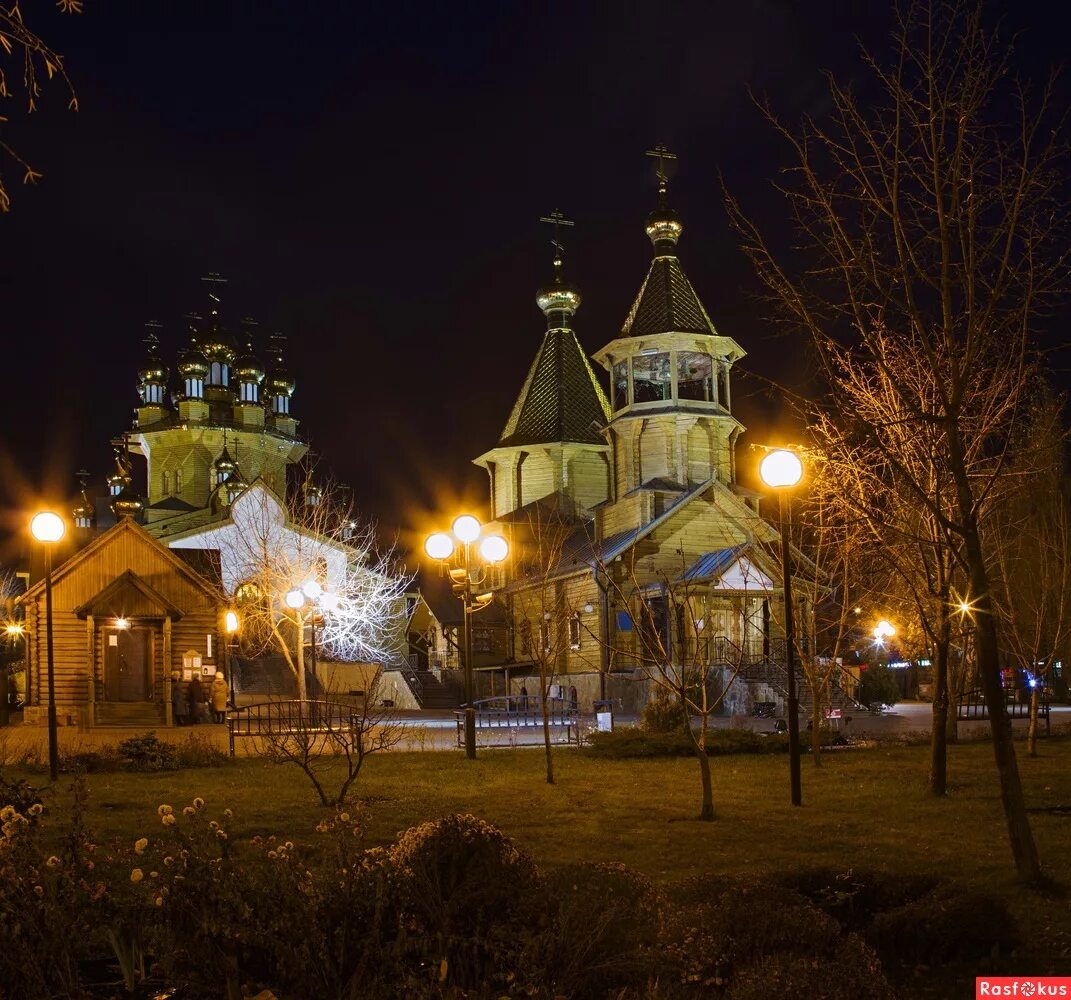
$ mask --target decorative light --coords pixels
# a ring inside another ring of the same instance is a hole
[[[786,488],[796,486],[800,481],[803,474],[803,466],[798,454],[784,449],[776,449],[771,451],[762,459],[759,469],[761,479],[768,486],[772,488]]]
[[[304,593],[298,588],[294,588],[285,595],[285,603],[290,608],[296,610],[302,607],[305,601]]]
[[[118,617],[115,621],[115,626],[117,629],[124,630],[129,629],[130,623],[128,619],[124,617]]]
[[[228,610],[225,615],[225,629],[228,634],[235,634],[239,629],[239,618],[236,612],[232,610]]]
[[[449,558],[452,554],[454,549],[454,543],[450,536],[443,532],[438,532],[431,535],[426,539],[424,548],[426,553],[431,559],[442,560]]]
[[[32,518],[30,528],[33,536],[37,541],[49,543],[58,541],[63,537],[65,529],[63,519],[53,512],[44,511],[38,513]]]
[[[971,605],[967,602],[961,601],[959,605],[959,610],[961,614],[966,614],[970,613],[971,609]]]
[[[878,622],[873,631],[875,638],[878,643],[882,643],[887,638],[894,636],[896,632],[895,628],[886,620],[883,619]]]
[[[10,623],[5,626],[5,633],[9,636],[13,637],[22,635],[24,631],[23,626],[17,623]]]
[[[314,600],[320,596],[323,590],[321,585],[316,579],[308,579],[302,586],[302,590],[307,598]]]
[[[474,542],[479,536],[481,529],[481,525],[478,519],[474,516],[465,514],[460,516],[453,522],[452,530],[456,538],[464,544],[468,544]]]
[[[335,611],[339,605],[339,597],[337,593],[324,591],[320,596],[320,605],[323,610],[328,611]]]
[[[497,563],[502,561],[507,557],[509,549],[508,544],[503,536],[491,535],[484,538],[480,544],[479,551],[482,558],[489,563]]]

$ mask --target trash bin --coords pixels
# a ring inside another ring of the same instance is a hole
[[[613,732],[613,710],[612,701],[608,700],[595,700],[593,704],[596,722],[596,730],[600,732]]]

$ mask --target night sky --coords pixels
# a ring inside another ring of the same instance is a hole
[[[45,0],[28,0],[25,19],[65,56],[82,108],[71,115],[60,87],[46,89],[41,114],[17,117],[4,136],[45,175],[38,187],[23,188],[5,164],[14,210],[0,219],[2,328],[8,363],[0,400],[1,482],[9,526],[39,497],[66,499],[83,464],[100,493],[110,466],[109,439],[130,425],[146,320],[159,320],[167,362],[186,339],[184,313],[207,309],[201,275],[214,270],[228,276],[221,316],[230,326],[250,314],[266,334],[283,331],[297,386],[292,409],[316,451],[384,529],[422,527],[437,507],[446,519],[462,499],[486,500],[486,476],[469,461],[495,443],[545,329],[533,295],[550,273],[549,234],[537,219],[557,207],[577,222],[567,239],[567,272],[584,293],[575,328],[590,353],[619,330],[651,260],[643,223],[654,202],[653,166],[643,151],[662,142],[679,155],[670,198],[686,223],[680,258],[717,326],[749,352],[734,381],[734,410],[750,428],[744,442],[777,433],[778,407],[764,380],[807,381],[803,344],[772,335],[753,275],[726,223],[719,176],[781,242],[790,238],[769,181],[788,157],[748,97],[765,94],[787,121],[827,109],[823,68],[849,80],[861,77],[854,38],[882,47],[890,24],[884,3],[392,4],[244,2],[87,3],[82,17],[62,16]],[[1063,56],[1065,34],[1035,0],[1008,9],[1007,26],[1021,30],[1019,67],[1039,78]]]

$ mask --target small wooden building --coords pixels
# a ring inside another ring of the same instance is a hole
[[[212,553],[170,550],[127,516],[53,570],[53,639],[56,706],[61,724],[76,725],[142,724],[149,726],[170,723],[172,673],[198,671],[206,679],[225,666],[224,609],[218,585],[212,581]],[[45,588],[40,580],[20,599],[25,607],[28,671],[26,722],[45,724],[48,705]]]

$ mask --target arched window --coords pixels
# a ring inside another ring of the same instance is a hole
[[[182,474],[181,470],[174,470],[174,491],[176,494],[181,492],[182,488]]]
[[[171,479],[169,471],[163,471],[161,477],[161,491],[164,496],[170,495],[170,485]]]

